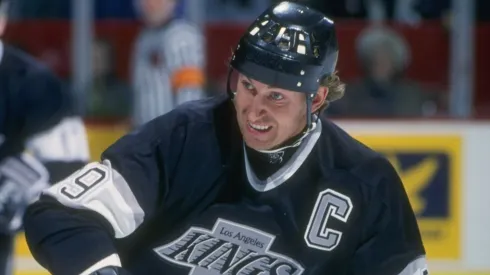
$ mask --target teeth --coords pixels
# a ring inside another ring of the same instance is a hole
[[[263,125],[253,124],[249,122],[250,123],[248,123],[251,128],[252,126],[252,128],[257,130],[261,130],[263,131],[268,129],[272,127],[271,126]]]

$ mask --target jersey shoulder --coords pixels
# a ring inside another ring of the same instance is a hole
[[[384,179],[392,179],[397,176],[396,172],[391,164],[386,157],[359,141],[333,122],[326,119],[322,119],[323,133],[325,142],[327,142],[326,150],[329,161],[330,168],[344,171],[357,178],[364,184],[372,186],[376,186]]]
[[[150,122],[159,125],[173,125],[176,127],[183,125],[190,127],[197,124],[212,124],[214,121],[216,111],[229,100],[228,96],[223,94],[198,100],[189,101],[181,104],[166,114],[160,116]]]
[[[171,144],[174,150],[188,143],[196,138],[213,138],[208,134],[203,134],[199,137],[192,135],[197,132],[208,133],[214,126],[215,119],[217,110],[229,100],[226,95],[219,95],[217,96],[208,98],[184,103],[178,106],[171,111],[152,120],[128,133],[107,149],[103,154],[111,154],[115,153],[125,155],[134,153],[142,147],[147,148],[149,146],[153,148],[160,146],[165,146]]]

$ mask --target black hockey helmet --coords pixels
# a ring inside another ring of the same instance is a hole
[[[284,1],[270,7],[257,18],[249,27],[246,32],[241,38],[232,56],[230,63],[230,74],[233,69],[249,77],[272,86],[307,94],[308,113],[311,113],[311,100],[318,90],[321,79],[333,73],[336,66],[338,55],[338,45],[333,21],[320,12],[298,3]],[[228,91],[231,92],[228,81]],[[310,124],[310,116],[307,116]]]

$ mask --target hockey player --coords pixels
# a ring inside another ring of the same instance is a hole
[[[175,275],[260,274],[288,274],[409,275],[428,274],[423,246],[416,221],[402,183],[388,160],[358,142],[334,124],[316,115],[328,102],[341,96],[342,88],[335,73],[338,50],[333,22],[320,13],[297,3],[281,2],[266,10],[248,29],[239,42],[230,61],[229,94],[205,100],[185,104],[122,138],[104,152],[101,163],[92,163],[44,192],[43,196],[28,209],[25,218],[27,240],[34,257],[54,275],[91,274]]]
[[[63,90],[61,82],[46,68],[26,54],[0,41],[0,275],[7,275],[12,274],[12,254],[15,234],[21,229],[23,213],[27,205],[39,195],[42,189],[47,187],[50,182],[57,182],[84,166],[88,161],[88,147],[83,124],[79,117],[75,117],[71,111],[69,98],[67,92]],[[8,4],[7,0],[0,0],[0,38],[7,25]]]

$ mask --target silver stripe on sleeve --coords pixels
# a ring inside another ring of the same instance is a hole
[[[398,275],[429,275],[428,270],[427,262],[425,256],[421,256],[416,259],[408,264]]]

